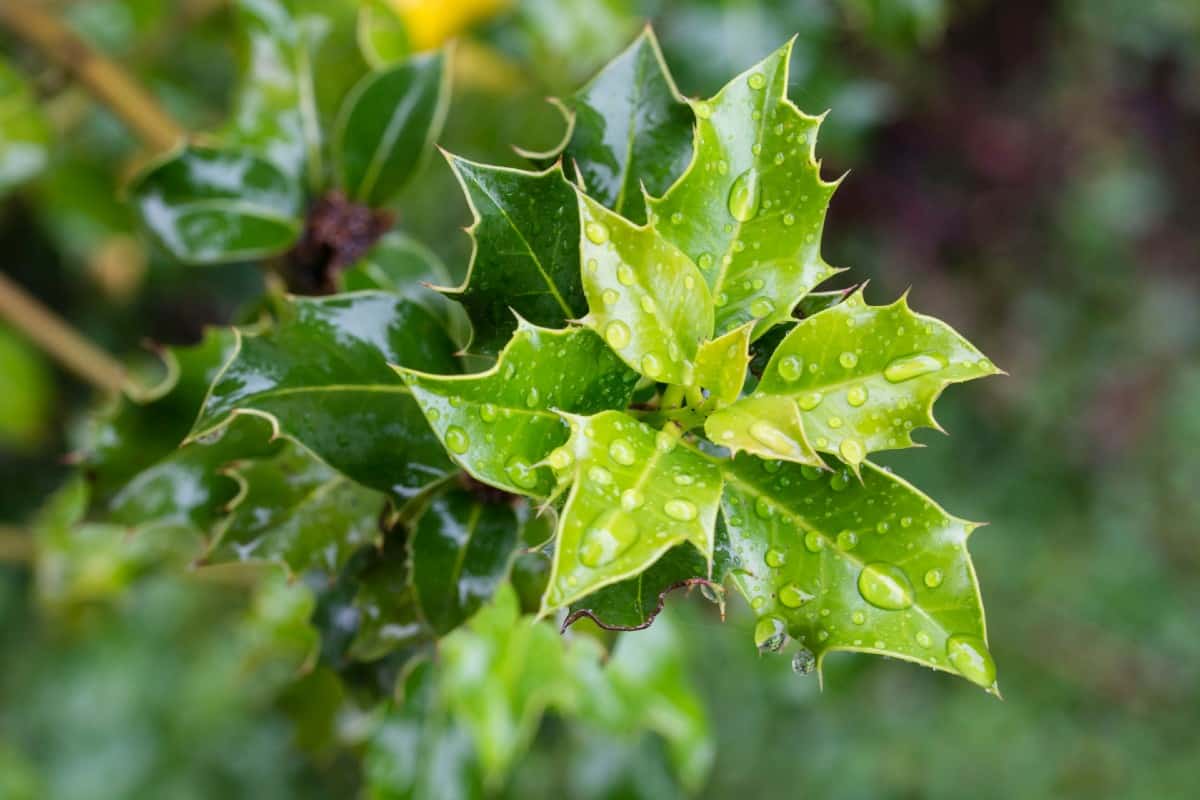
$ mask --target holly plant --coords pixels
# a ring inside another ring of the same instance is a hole
[[[910,310],[907,298],[872,306],[863,287],[824,289],[840,271],[823,260],[820,244],[826,210],[838,182],[824,179],[814,153],[821,119],[801,112],[787,97],[790,42],[702,101],[680,95],[649,28],[577,94],[559,101],[568,135],[552,153],[527,153],[530,169],[493,166],[443,152],[474,216],[471,261],[457,287],[431,251],[398,228],[397,194],[430,154],[448,106],[449,53],[388,58],[378,3],[358,21],[359,69],[348,68],[333,24],[273,0],[237,4],[252,64],[229,125],[148,165],[130,189],[146,225],[169,254],[194,264],[256,263],[268,269],[268,290],[233,329],[214,329],[200,345],[165,351],[168,374],[159,386],[96,420],[84,463],[90,500],[75,515],[108,548],[114,524],[148,542],[121,567],[136,573],[152,551],[179,552],[198,573],[227,577],[279,570],[311,591],[310,620],[320,638],[309,661],[390,698],[368,756],[368,772],[401,795],[439,777],[421,771],[466,758],[485,786],[500,782],[544,708],[583,716],[607,731],[649,726],[666,737],[678,772],[694,785],[708,760],[703,714],[669,652],[644,670],[603,661],[594,640],[570,628],[581,618],[620,632],[648,628],[676,589],[691,587],[723,608],[732,588],[756,617],[754,644],[765,653],[791,646],[797,671],[818,671],[830,651],[867,651],[951,672],[998,693],[968,541],[977,524],[953,516],[908,482],[871,461],[876,452],[916,446],[913,431],[937,426],[931,407],[946,386],[1000,371],[947,324]],[[631,649],[658,634],[637,633],[619,639]]]

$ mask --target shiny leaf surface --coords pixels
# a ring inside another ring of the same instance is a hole
[[[731,453],[750,452],[767,459],[782,459],[821,467],[823,462],[808,440],[796,403],[789,398],[755,394],[711,415],[705,423],[705,431],[712,441],[729,449]]]
[[[691,103],[698,119],[692,164],[674,186],[660,199],[649,200],[656,229],[701,267],[716,305],[716,334],[722,334],[754,319],[756,336],[789,317],[802,296],[835,272],[820,256],[820,240],[827,204],[836,184],[823,181],[813,153],[820,119],[803,114],[786,98],[791,43],[730,82],[712,99]]]
[[[550,581],[542,601],[546,611],[570,604],[598,589],[641,573],[674,546],[688,541],[709,561],[714,551],[714,528],[721,487],[721,468],[665,431],[656,431],[622,412],[609,411],[590,417],[571,417],[572,435],[566,445],[550,454],[549,462],[572,480],[571,491],[561,516]]]
[[[475,246],[466,280],[457,289],[445,289],[446,294],[462,303],[473,324],[472,351],[494,355],[502,348],[518,324],[513,312],[543,327],[560,327],[587,312],[580,275],[578,214],[575,193],[557,165],[541,173],[481,165],[448,154],[447,159],[464,192],[475,221],[468,231]]]
[[[741,392],[750,360],[749,347],[753,325],[747,324],[733,330],[722,336],[704,343],[698,351],[696,363],[696,383],[705,390],[716,407],[725,406],[737,400]]]
[[[374,207],[382,206],[392,200],[424,162],[441,132],[449,102],[449,79],[448,60],[443,53],[417,57],[366,76],[352,90],[341,110],[334,130],[333,147],[335,170],[338,183],[351,198]]]
[[[829,651],[849,650],[892,656],[960,674],[994,692],[995,666],[987,651],[982,605],[966,542],[976,525],[951,516],[908,483],[870,464],[862,465],[861,481],[843,466],[831,473],[784,462],[769,463],[741,455],[726,468],[722,512],[740,565],[732,580],[757,614],[756,645],[777,650],[786,634],[816,655],[818,668]]]
[[[281,253],[292,245],[300,234],[303,197],[296,182],[271,162],[248,151],[188,146],[144,171],[131,186],[131,194],[145,226],[177,260],[195,264],[216,264],[264,257]]]
[[[700,344],[712,335],[713,321],[712,302],[702,275],[685,254],[662,238],[651,226],[638,227],[580,193],[579,208],[582,231],[580,253],[583,266],[583,284],[590,312],[582,321],[603,336],[608,345],[633,369],[656,381],[689,386],[695,379],[695,362]]]
[[[555,483],[550,469],[538,465],[549,451],[567,439],[567,425],[557,412],[592,414],[606,409],[623,408],[629,403],[637,376],[622,363],[593,331],[581,328],[553,331],[522,323],[493,368],[481,374],[442,377],[405,370],[402,374],[431,426],[454,459],[476,478],[506,491],[538,497],[548,497]]]

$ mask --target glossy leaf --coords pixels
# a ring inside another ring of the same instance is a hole
[[[300,235],[303,198],[296,181],[271,162],[248,151],[188,146],[142,172],[130,189],[143,223],[175,258],[192,264],[216,264],[264,257],[281,253],[290,247]]]
[[[779,344],[765,370],[757,391],[768,396],[788,398],[798,406],[804,430],[818,451],[837,454],[843,461],[857,465],[871,452],[912,446],[911,430],[924,426],[938,427],[932,413],[933,404],[947,385],[999,373],[983,355],[944,322],[911,312],[904,297],[889,306],[869,306],[860,289],[845,301],[802,322]]]
[[[753,325],[747,324],[733,330],[722,336],[704,343],[698,351],[696,363],[696,383],[709,392],[709,396],[716,407],[725,406],[737,400],[741,392],[750,360],[749,347]]]
[[[577,173],[590,196],[635,223],[647,221],[643,189],[653,195],[662,195],[687,166],[690,155],[694,114],[675,86],[652,30],[648,28],[621,54],[565,103],[574,116],[571,136],[561,156]]]
[[[824,465],[820,457],[809,442],[795,401],[789,398],[757,393],[711,415],[705,422],[705,432],[712,441],[729,449],[731,453],[748,452],[767,459],[781,459],[817,466]]]
[[[769,463],[741,455],[726,468],[722,512],[742,568],[734,572],[734,583],[757,614],[756,644],[776,650],[786,633],[816,655],[818,669],[829,652],[847,650],[893,656],[959,674],[994,691],[995,667],[987,650],[981,599],[967,548],[968,535],[978,526],[951,516],[908,483],[871,464],[863,464],[861,482],[844,466],[831,473],[784,462]]]
[[[369,74],[356,85],[347,98],[337,120],[333,142],[334,159],[338,183],[353,200],[375,207],[382,206],[392,200],[424,162],[441,132],[449,102],[449,61],[443,53],[413,58],[382,71]]]
[[[637,576],[604,587],[572,603],[563,627],[569,626],[586,617],[605,629],[634,631],[649,627],[662,611],[671,596],[708,584],[710,592],[720,592],[719,585],[708,582],[709,565],[704,555],[691,544],[682,544],[671,549]]]
[[[567,425],[557,412],[591,414],[607,409],[626,408],[637,378],[591,330],[578,328],[555,332],[523,322],[492,369],[476,375],[438,376],[404,370],[405,380],[432,427],[454,459],[476,478],[506,491],[538,497],[548,497],[554,486],[554,477],[548,468],[538,465],[549,451],[567,439]]]
[[[482,503],[466,491],[453,490],[435,499],[416,524],[412,542],[412,581],[422,616],[439,635],[444,635],[460,625],[490,599],[507,574],[518,543],[518,534],[527,506],[518,508],[509,503]]]
[[[292,298],[282,305],[277,323],[263,333],[239,332],[237,347],[213,386],[191,435],[193,440],[221,427],[238,414],[266,416],[282,436],[292,439],[356,482],[403,499],[454,471],[411,394],[391,364],[444,373],[457,372],[454,346],[436,316],[412,300],[379,292],[364,292],[317,299]]]
[[[51,133],[49,125],[36,103],[32,90],[19,74],[4,61],[0,59],[0,196],[38,173],[48,164]]]
[[[813,153],[820,119],[803,114],[786,98],[791,42],[729,83],[713,99],[691,103],[698,119],[692,164],[674,186],[660,199],[649,200],[656,229],[701,267],[716,305],[716,334],[722,334],[754,319],[756,337],[788,317],[804,295],[836,271],[822,260],[819,246],[826,208],[836,184],[823,181]]]
[[[345,655],[352,660],[375,661],[397,650],[421,647],[435,636],[421,612],[412,578],[411,551],[394,531],[384,539],[382,548],[365,551],[364,562],[347,581],[350,595],[346,603],[337,603],[331,615],[335,624],[345,624],[350,638]]]
[[[611,348],[632,368],[655,381],[689,386],[695,379],[695,362],[701,342],[711,337],[713,325],[712,302],[702,275],[686,255],[662,238],[652,227],[638,227],[580,193],[579,208],[582,231],[580,254],[583,265],[583,284],[590,311],[582,321],[602,335]]]
[[[280,563],[294,576],[313,568],[331,574],[340,568],[357,548],[381,540],[379,521],[387,503],[384,495],[355,483],[289,442],[278,455],[237,466],[226,472],[243,486],[228,518],[221,523],[219,538],[205,558],[210,564],[226,561]]]
[[[321,130],[315,104],[310,46],[307,35],[284,0],[238,0],[236,5],[237,23],[243,38],[241,80],[234,99],[232,115],[224,140],[230,144],[247,147],[262,155],[295,180],[301,181],[307,173],[311,182],[321,178]]]
[[[557,165],[540,174],[478,164],[447,154],[448,161],[463,190],[475,220],[468,231],[475,246],[465,282],[457,288],[442,291],[462,303],[473,324],[471,351],[495,355],[504,345],[518,324],[513,312],[535,324],[547,327],[560,327],[586,313],[586,303],[581,282],[579,254],[579,224],[575,193]]]
[[[568,605],[596,590],[641,573],[673,547],[687,541],[697,548],[708,562],[713,558],[715,517],[721,489],[721,473],[718,465],[679,441],[673,433],[653,429],[622,412],[609,411],[590,417],[571,417],[572,435],[566,445],[550,454],[549,462],[573,483],[561,516],[550,581],[543,599],[543,611]]]

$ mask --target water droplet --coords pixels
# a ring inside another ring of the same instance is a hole
[[[570,450],[564,447],[560,447],[551,453],[548,460],[552,468],[557,471],[561,471],[570,467],[574,461],[574,457]]]
[[[853,407],[860,407],[864,405],[868,397],[868,393],[865,387],[857,386],[847,391],[847,402]]]
[[[627,263],[619,265],[616,273],[619,283],[626,286],[630,286],[634,283],[635,277],[634,270]]]
[[[884,376],[889,382],[896,383],[902,382],[943,369],[944,365],[937,357],[930,355],[918,355],[894,360],[884,369]]]
[[[993,686],[996,676],[996,668],[992,657],[985,643],[979,637],[963,634],[957,634],[947,639],[946,654],[951,664],[967,679],[985,688]]]
[[[843,491],[850,485],[851,477],[848,471],[844,470],[835,474],[830,481],[830,488],[834,491]]]
[[[612,289],[607,289],[602,294],[602,299],[605,305],[611,306],[616,304],[618,301],[620,296],[618,292]]]
[[[479,410],[479,417],[485,422],[494,422],[498,417],[498,410],[496,406],[490,403],[484,403]]]
[[[866,616],[864,612],[860,610],[858,610],[853,613],[851,618],[853,623],[857,625],[861,625],[865,624]]]
[[[524,459],[518,456],[510,460],[505,469],[507,475],[517,487],[524,489],[531,489],[537,486],[538,480],[536,470]]]
[[[858,537],[855,532],[848,530],[842,530],[837,537],[837,544],[838,548],[844,551],[848,551],[854,549],[858,542]]]
[[[775,548],[771,548],[766,553],[764,557],[764,561],[769,567],[777,569],[783,566],[786,562],[786,556],[784,552]]]
[[[580,560],[586,567],[597,568],[609,564],[634,544],[640,535],[637,524],[631,516],[620,511],[613,510],[604,513],[586,531],[580,544]]]
[[[621,507],[626,511],[632,511],[641,507],[645,503],[644,495],[637,489],[631,488],[624,491],[621,496]]]
[[[806,480],[813,481],[819,480],[824,476],[824,471],[817,467],[809,465],[801,465],[801,471],[802,475]]]
[[[777,652],[782,648],[786,641],[786,625],[782,619],[772,616],[766,616],[757,621],[754,632],[755,643],[760,653]]]
[[[932,589],[940,586],[944,579],[943,571],[937,568],[932,568],[925,573],[924,578],[924,582],[926,586]]]
[[[751,73],[748,79],[748,84],[751,89],[758,90],[762,89],[765,85],[765,77],[760,73]]]
[[[676,446],[676,438],[665,431],[659,431],[656,435],[655,439],[656,449],[663,454],[671,452]]]
[[[758,420],[751,424],[749,430],[751,437],[765,447],[777,453],[785,455],[793,453],[798,449],[797,443],[786,434],[763,420]]]
[[[655,312],[657,307],[653,298],[648,295],[645,295],[640,298],[639,304],[643,311],[651,314]]]
[[[609,229],[603,223],[592,221],[585,224],[585,233],[589,241],[598,245],[607,242],[609,238]]]
[[[702,253],[698,258],[697,264],[702,269],[707,270],[712,268],[714,262],[711,254],[707,253]]]
[[[876,530],[878,534],[883,535],[887,533],[890,527],[888,522],[884,521],[880,521],[876,526]]]
[[[847,351],[839,354],[839,362],[844,369],[853,369],[858,363],[858,356],[851,352]]]
[[[447,428],[444,436],[446,445],[451,451],[457,454],[462,454],[466,453],[470,446],[470,442],[468,434],[463,428],[456,426],[451,426]]]
[[[654,354],[648,353],[641,360],[642,373],[648,377],[655,378],[659,376],[662,372],[662,362],[660,358]]]
[[[843,421],[840,417],[835,415],[828,419],[828,424],[830,428],[834,429],[838,429],[843,425]]]
[[[773,510],[769,502],[765,497],[759,496],[755,502],[755,511],[756,515],[763,519],[769,519],[772,515]]]
[[[787,212],[783,217],[783,222],[785,226],[793,226],[795,223],[795,216],[792,212]]]
[[[672,214],[670,219],[673,224],[678,225],[684,221],[684,217],[682,213],[677,211]]]
[[[756,170],[750,169],[736,178],[731,188],[728,199],[728,208],[732,217],[741,222],[749,221],[757,215],[761,199],[761,190],[759,184],[759,177]]]
[[[608,452],[613,461],[622,466],[630,466],[635,462],[636,458],[635,450],[629,441],[625,439],[616,439],[610,444]]]
[[[436,422],[441,417],[440,411],[436,408],[430,408],[427,414],[428,420],[431,422]]]
[[[816,667],[816,659],[812,651],[806,648],[802,648],[794,653],[791,664],[793,672],[800,675],[807,675],[812,673]]]
[[[921,647],[926,648],[930,647],[932,644],[932,639],[928,633],[924,631],[921,631],[916,634],[915,640]]]
[[[809,392],[799,396],[797,401],[799,408],[804,411],[810,411],[815,409],[822,401],[822,395],[818,392]]]
[[[615,349],[621,349],[625,347],[630,343],[631,335],[629,328],[626,324],[618,320],[614,320],[607,325],[605,329],[605,339],[610,346]]]
[[[872,562],[863,567],[858,580],[858,588],[861,595],[868,603],[884,610],[902,610],[912,606],[914,590],[907,576],[899,566],[885,562]]]
[[[865,451],[863,446],[859,441],[852,439],[844,439],[839,446],[839,452],[841,456],[848,464],[855,465],[862,463],[865,457]]]
[[[587,476],[591,481],[599,485],[606,485],[612,483],[612,476],[610,472],[603,467],[597,465],[589,468]]]
[[[792,609],[799,608],[814,598],[814,595],[810,594],[794,584],[789,584],[779,589],[778,596],[780,603],[786,607]]]
[[[677,498],[669,501],[664,505],[663,510],[668,517],[677,521],[686,522],[694,520],[698,513],[695,505],[689,501]]]
[[[588,272],[595,274],[598,270],[598,262],[595,258],[587,260],[586,265]]]
[[[525,399],[526,406],[532,409],[538,407],[540,400],[540,393],[536,387],[531,387],[528,392]]]
[[[695,482],[695,478],[691,475],[686,473],[680,473],[673,476],[673,481],[676,485],[683,486],[690,486]]]
[[[901,527],[906,528],[910,527],[913,523],[913,518],[907,516],[900,519]]]
[[[759,318],[765,317],[774,310],[774,305],[769,299],[763,298],[757,298],[751,305],[749,310],[752,316]]]
[[[770,474],[774,474],[780,470],[782,466],[781,462],[777,460],[763,460],[761,463],[764,471]]]

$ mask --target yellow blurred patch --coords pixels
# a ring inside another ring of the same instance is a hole
[[[418,52],[438,47],[471,25],[487,19],[509,8],[513,0],[388,0],[403,21],[407,30],[412,48]]]

